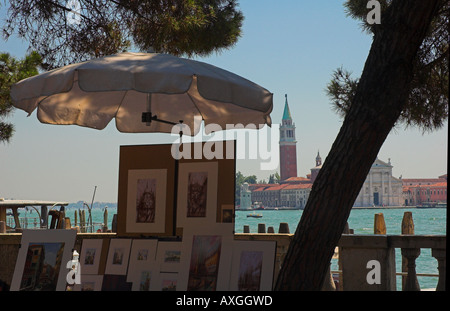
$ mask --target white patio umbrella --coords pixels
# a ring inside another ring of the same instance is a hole
[[[184,123],[183,134],[194,135],[200,130],[199,122],[194,122],[195,118],[201,118],[206,125],[213,123],[219,125],[221,129],[226,129],[226,124],[253,124],[258,128],[271,124],[270,114],[273,106],[273,94],[264,88],[235,74],[206,63],[177,57],[167,54],[127,52],[66,66],[25,79],[13,85],[10,91],[13,105],[31,114],[37,107],[37,117],[42,123],[76,125],[98,129],[104,129],[114,117],[119,132],[160,132],[171,133],[174,124]]]

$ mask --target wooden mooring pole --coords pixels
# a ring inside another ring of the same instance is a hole
[[[383,213],[377,213],[376,215],[375,213],[374,224],[374,234],[380,234],[385,235],[387,231],[386,232],[386,227]]]
[[[406,212],[405,212],[402,220],[401,231],[402,236],[403,234],[414,235],[414,224],[412,214],[412,212],[408,211]],[[407,257],[403,256],[402,257],[402,272],[408,272],[408,261]],[[403,275],[402,278],[402,289],[406,291],[406,286],[407,276]]]

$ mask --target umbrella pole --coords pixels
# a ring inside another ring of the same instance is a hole
[[[179,157],[177,156],[175,160],[175,165],[174,192],[174,198],[173,219],[173,236],[176,236],[176,229],[177,209],[178,189],[178,185],[179,165]],[[180,128],[179,136],[180,134],[180,145],[177,149],[177,153],[178,152],[180,147],[181,147],[182,141],[182,136],[183,132]],[[182,122],[184,121],[180,120],[180,124],[184,123]]]
[[[152,121],[155,121],[164,123],[174,125],[180,124],[182,126],[184,120],[179,120],[179,123],[175,123],[170,121],[158,119],[156,115],[152,115],[151,110],[151,94],[147,94],[147,112],[142,112],[142,117],[141,121],[150,127]],[[172,231],[173,236],[176,236],[176,227],[177,209],[178,187],[178,181],[179,161],[178,156],[175,160],[174,193],[173,213],[172,226],[173,226]],[[181,146],[182,142],[182,136],[183,132],[181,127],[179,132],[180,138],[180,145],[178,151]]]

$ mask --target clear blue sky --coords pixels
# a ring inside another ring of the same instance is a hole
[[[312,1],[286,0],[278,1],[258,0],[240,0],[240,7],[245,17],[242,37],[234,47],[201,60],[236,73],[263,86],[274,94],[273,122],[280,124],[284,105],[284,94],[288,94],[288,98],[292,116],[296,125],[298,176],[306,176],[315,165],[315,159],[318,149],[324,161],[339,130],[342,121],[332,110],[324,91],[333,71],[340,66],[352,71],[355,77],[360,75],[371,44],[371,37],[362,31],[358,22],[347,17],[341,1]],[[116,202],[118,187],[119,147],[123,145],[170,143],[174,140],[173,136],[162,134],[124,134],[117,131],[113,122],[103,131],[73,126],[55,126],[38,123],[35,112],[29,118],[22,110],[18,110],[8,119],[16,126],[16,133],[9,144],[0,144],[0,198],[56,200],[71,202],[81,200],[90,202],[95,185],[97,186],[96,201]],[[447,123],[441,131],[423,135],[420,130],[399,128],[391,133],[379,153],[379,159],[386,161],[391,158],[394,177],[413,178],[434,178],[447,172],[447,137],[448,127]],[[262,171],[257,160],[237,160],[237,170],[246,175],[257,175],[258,179],[266,179],[274,171]],[[0,38],[0,50],[21,58],[25,55],[27,44],[11,39],[7,43]],[[5,7],[0,8],[0,18],[5,18]],[[238,148],[250,143],[238,141]]]

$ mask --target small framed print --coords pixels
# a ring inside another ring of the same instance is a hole
[[[157,249],[157,258],[156,258],[158,266],[161,272],[178,272],[180,269],[181,262],[182,242],[172,242],[166,241],[168,242],[159,242]]]
[[[204,225],[205,222],[213,224],[216,223],[217,211],[217,195],[218,173],[218,161],[212,161],[208,162],[188,162],[179,164],[177,214],[177,227],[196,227]]]
[[[157,282],[157,286],[156,290],[163,291],[176,291],[177,289],[178,277],[178,273],[174,272],[160,272],[159,275]]]
[[[76,291],[101,291],[102,289],[103,275],[83,275],[83,273],[80,277],[81,284],[75,284],[73,290]]]
[[[127,275],[127,270],[130,252],[131,244],[132,239],[124,239],[118,238],[116,239],[111,239],[109,247],[107,261],[106,265],[105,274],[122,275]]]
[[[159,272],[154,264],[141,265],[138,269],[135,269],[131,278],[132,287],[131,288],[132,291],[155,291],[158,286],[158,280]]]
[[[234,223],[234,205],[227,204],[221,206],[221,222],[224,223]]]
[[[223,224],[219,223],[214,226],[199,228],[192,230],[188,230],[183,234],[182,259],[177,286],[177,291],[216,291],[227,290],[229,280],[231,264],[231,256],[233,237],[229,224]]]
[[[72,260],[72,251],[75,243],[76,235],[76,230],[61,229],[43,230],[24,230],[22,234],[21,245],[18,255],[10,289],[12,291],[65,291],[66,287],[66,277],[69,270],[66,265]],[[39,277],[46,274],[46,277]]]
[[[156,253],[158,241],[155,239],[133,239],[132,244],[129,261],[129,265],[127,275],[127,281],[131,282],[136,279],[136,275],[141,269],[151,267],[156,267]]]
[[[102,247],[103,243],[103,239],[83,239],[80,257],[81,275],[87,275],[92,274],[97,275],[99,272],[99,263],[100,263]]]
[[[276,247],[276,241],[234,241],[233,246],[232,265],[230,277],[230,286],[229,290],[236,291],[272,291],[275,259]]]
[[[166,198],[167,176],[167,169],[138,169],[138,170],[128,170],[127,206],[126,231],[132,233],[165,233],[166,213]]]

